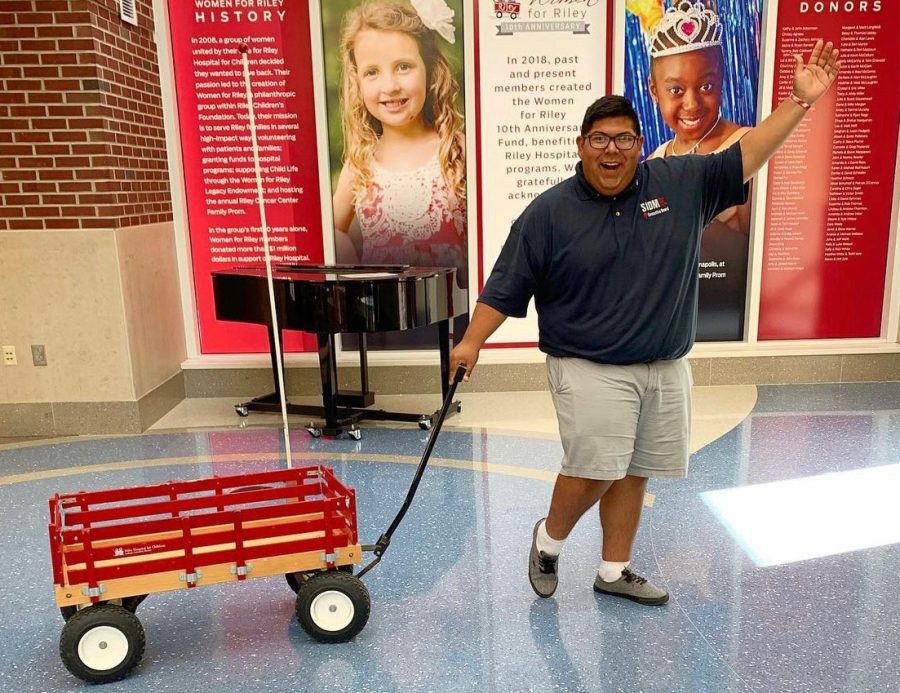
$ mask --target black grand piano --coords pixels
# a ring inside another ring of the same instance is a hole
[[[309,332],[317,335],[323,406],[287,404],[288,413],[324,418],[324,426],[311,423],[306,429],[314,436],[347,434],[358,440],[361,432],[355,425],[361,419],[412,421],[427,431],[431,426],[435,413],[417,414],[368,409],[374,402],[374,393],[368,390],[366,333],[409,329],[437,324],[442,395],[446,396],[450,372],[450,320],[466,308],[454,303],[455,268],[426,268],[398,265],[278,265],[273,268],[274,296],[279,328]],[[238,268],[213,272],[212,278],[217,320],[263,324],[267,327],[276,391],[235,406],[237,413],[245,417],[251,411],[281,412],[274,333],[272,323],[265,266]],[[338,389],[334,336],[339,333],[357,333],[359,338],[360,391],[343,391]],[[460,411],[459,402],[451,410]]]

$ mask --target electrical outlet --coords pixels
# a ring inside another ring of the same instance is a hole
[[[34,366],[47,366],[47,360],[45,347],[42,343],[37,345],[31,345],[31,348]]]
[[[4,365],[9,366],[17,366],[17,360],[15,347],[11,345],[6,345],[2,347],[3,355],[3,359]]]

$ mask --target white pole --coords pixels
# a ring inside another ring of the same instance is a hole
[[[289,433],[281,343],[281,338],[276,311],[268,229],[266,221],[262,177],[258,149],[249,67],[249,46],[242,42],[238,47],[242,55],[243,70],[249,117],[249,125],[255,170],[261,227],[268,287],[272,326],[276,356],[276,366],[282,416],[287,467],[292,469],[292,458]]]

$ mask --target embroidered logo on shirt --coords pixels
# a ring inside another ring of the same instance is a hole
[[[641,202],[640,205],[642,211],[642,215],[645,219],[653,217],[666,212],[670,211],[667,201],[665,197],[659,197],[647,201]]]

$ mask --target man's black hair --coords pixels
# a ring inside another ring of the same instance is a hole
[[[623,116],[629,118],[632,122],[636,135],[641,136],[641,129],[637,114],[631,103],[624,97],[617,95],[607,95],[598,99],[587,108],[581,128],[581,136],[587,135],[596,120]]]

